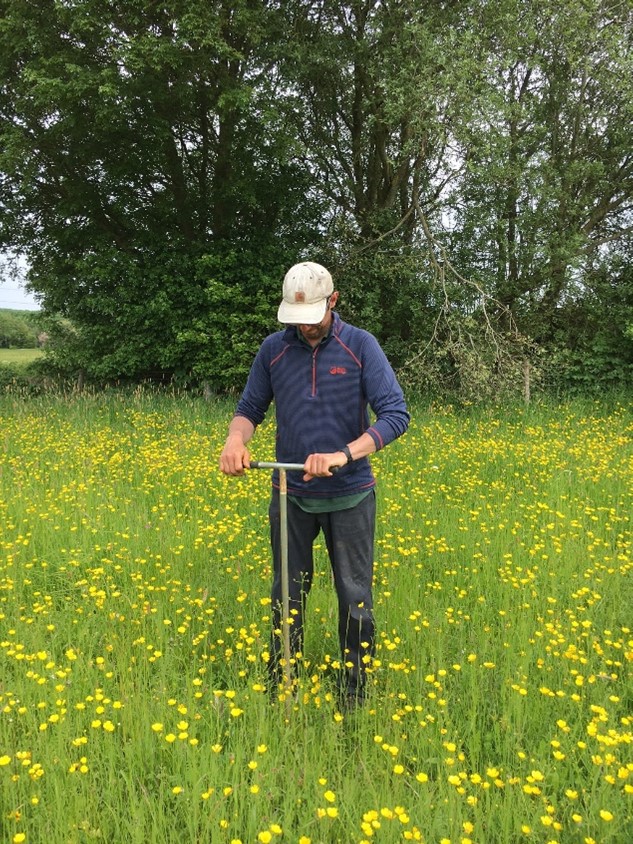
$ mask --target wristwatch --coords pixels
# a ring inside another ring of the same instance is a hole
[[[344,453],[347,459],[347,464],[353,462],[353,459],[348,445],[346,445],[339,450],[343,453]]]

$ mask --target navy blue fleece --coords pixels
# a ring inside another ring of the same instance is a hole
[[[253,363],[245,389],[236,409],[236,415],[247,417],[255,427],[262,422],[271,403],[275,402],[277,427],[276,440],[276,458],[278,462],[303,463],[309,454],[316,452],[334,452],[366,432],[373,438],[377,451],[405,432],[409,423],[409,417],[401,388],[387,359],[375,338],[368,332],[345,323],[334,312],[332,330],[326,339],[314,349],[298,338],[294,326],[275,333],[264,340]],[[369,460],[364,458],[344,467],[332,478],[317,478],[305,483],[300,473],[293,472],[288,474],[288,492],[313,497],[347,495],[371,488],[375,483]],[[370,424],[368,407],[375,413],[375,421]]]

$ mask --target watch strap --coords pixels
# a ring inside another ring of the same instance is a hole
[[[342,453],[344,453],[347,459],[347,464],[353,462],[353,459],[348,445],[346,445],[340,449]]]

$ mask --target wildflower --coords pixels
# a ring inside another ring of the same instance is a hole
[[[601,809],[599,814],[600,814],[601,819],[606,822],[609,822],[613,820],[614,816],[611,812],[605,809]]]

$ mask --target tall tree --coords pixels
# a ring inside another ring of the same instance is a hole
[[[315,175],[315,190],[324,208],[334,264],[345,286],[347,307],[383,337],[409,339],[411,321],[406,318],[411,303],[404,294],[398,303],[393,282],[398,278],[417,287],[413,254],[416,244],[416,203],[432,206],[436,201],[445,163],[449,109],[441,111],[440,102],[450,102],[450,86],[443,50],[443,31],[450,31],[451,12],[434,2],[359,0],[347,4],[331,0],[295,0],[287,4],[289,42],[282,70],[289,82],[287,117],[301,142],[306,164]],[[391,262],[400,265],[393,278],[384,278]]]
[[[78,346],[98,375],[137,375],[175,362],[178,335],[203,313],[219,320],[217,297],[209,299],[206,254],[243,253],[233,283],[238,291],[256,281],[262,296],[267,297],[288,255],[311,227],[308,210],[294,223],[306,193],[306,177],[293,166],[287,153],[288,135],[271,105],[275,94],[269,40],[274,43],[280,20],[274,4],[247,0],[181,1],[165,5],[135,0],[129,3],[4,0],[0,33],[0,214],[3,242],[19,247],[31,260],[30,284],[43,295],[43,306],[75,319],[85,344]],[[256,323],[252,330],[260,336],[266,327]]]
[[[467,166],[463,179],[455,188],[452,203],[457,224],[453,241],[462,261],[480,274],[493,294],[519,314],[542,341],[552,337],[560,305],[573,293],[588,259],[607,244],[623,243],[632,234],[633,158],[629,128],[633,114],[633,89],[628,71],[633,57],[633,12],[629,4],[599,0],[566,0],[554,3],[532,0],[506,0],[500,3],[482,3],[482,32],[488,33],[488,58],[475,98],[479,117],[459,126],[458,137]]]

